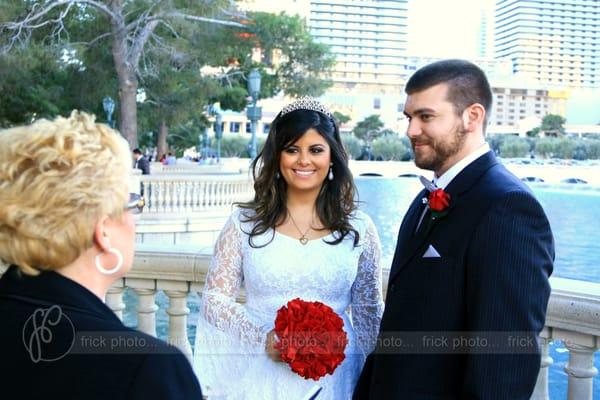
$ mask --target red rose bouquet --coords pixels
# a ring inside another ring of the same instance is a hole
[[[275,321],[275,331],[280,340],[274,347],[279,351],[281,359],[287,363],[295,373],[307,379],[318,380],[327,374],[332,374],[345,358],[344,351],[348,341],[347,334],[343,329],[344,323],[341,317],[334,312],[332,308],[320,302],[309,302],[296,298],[279,309]]]

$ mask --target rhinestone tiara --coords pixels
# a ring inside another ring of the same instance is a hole
[[[326,115],[327,117],[332,118],[332,115],[323,104],[314,98],[309,96],[304,96],[293,102],[285,106],[281,111],[280,115],[282,116],[293,111],[298,110],[310,110],[320,112]]]

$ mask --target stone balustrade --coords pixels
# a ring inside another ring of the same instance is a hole
[[[162,174],[160,175],[145,175],[139,176],[142,191],[146,200],[146,207],[142,215],[142,219],[156,219],[166,215],[198,213],[225,209],[230,209],[232,203],[250,200],[254,195],[253,182],[247,174],[219,175],[186,174],[172,175]]]
[[[568,379],[568,400],[592,400],[593,378],[599,373],[593,364],[594,354],[600,347],[600,284],[551,277],[552,293],[548,308],[546,325],[541,334],[542,352],[541,370],[532,400],[549,400],[548,377],[548,368],[554,362],[549,355],[549,344],[553,341],[561,341],[569,351],[569,361],[565,369]],[[212,251],[210,247],[199,249],[174,248],[161,250],[151,249],[138,249],[133,270],[112,288],[119,293],[107,299],[107,304],[117,312],[123,311],[121,296],[126,286],[131,288],[139,295],[139,304],[137,308],[139,329],[154,335],[156,330],[153,314],[157,311],[153,297],[157,290],[163,290],[169,298],[170,304],[166,311],[169,316],[169,326],[168,341],[176,345],[190,358],[192,353],[186,327],[195,325],[195,321],[188,321],[189,310],[184,302],[189,293],[202,291]],[[390,272],[384,271],[384,289]],[[242,293],[237,301],[245,300]]]
[[[158,249],[138,245],[133,268],[126,277],[118,280],[110,289],[106,298],[107,304],[121,319],[126,306],[123,301],[123,295],[126,288],[132,289],[138,297],[137,312],[138,329],[152,335],[156,335],[156,315],[158,308],[155,297],[158,291],[163,291],[170,301],[166,310],[168,317],[168,341],[179,348],[191,359],[192,350],[188,336],[188,326],[194,327],[195,321],[189,321],[190,310],[187,305],[187,298],[192,292],[201,293],[205,280],[212,251],[212,247],[198,248],[173,247]],[[593,379],[599,372],[594,366],[594,355],[600,347],[600,284],[559,278],[551,278],[552,293],[549,301],[546,324],[541,334],[542,352],[541,369],[532,399],[537,400],[549,400],[548,369],[553,362],[549,354],[549,344],[553,341],[561,341],[569,351],[569,359],[565,369],[568,381],[567,400],[593,400]],[[384,271],[384,288],[388,277],[389,271]],[[243,292],[237,301],[244,302]],[[0,266],[0,274],[4,268]]]

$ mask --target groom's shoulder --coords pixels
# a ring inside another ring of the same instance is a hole
[[[530,188],[515,175],[504,166],[501,162],[497,162],[483,174],[477,185],[479,191],[484,191],[494,197],[503,197],[509,193],[521,192],[523,193],[532,194]]]

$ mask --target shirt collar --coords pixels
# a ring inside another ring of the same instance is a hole
[[[450,182],[465,168],[470,164],[483,155],[490,151],[489,145],[487,142],[465,157],[454,165],[443,174],[439,177],[434,177],[433,182],[438,188],[445,189]]]

